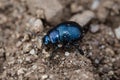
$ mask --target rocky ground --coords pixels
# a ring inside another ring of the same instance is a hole
[[[0,80],[120,80],[120,0],[0,0]],[[52,47],[48,50],[46,50],[46,47],[42,47],[42,38],[45,34],[45,33],[56,25],[61,22],[67,21],[70,20],[77,22],[82,26],[86,25],[91,20],[90,28],[89,32],[83,37],[82,43],[78,43],[84,51],[85,55],[80,55],[78,51],[73,47],[71,45],[71,49],[65,50],[60,49],[54,54],[56,54],[53,59],[49,60],[50,53],[54,50]]]

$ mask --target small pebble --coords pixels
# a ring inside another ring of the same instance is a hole
[[[92,11],[93,10],[97,9],[100,3],[100,0],[93,0],[93,2],[91,6]]]
[[[90,51],[88,55],[91,56],[94,54],[91,52]]]
[[[63,46],[62,44],[58,44],[58,46],[59,48]]]
[[[48,78],[48,76],[49,75],[45,74],[43,75],[42,75],[41,79],[44,80]]]
[[[94,12],[90,11],[85,11],[81,14],[79,13],[75,15],[72,17],[71,17],[70,21],[74,21],[78,23],[79,25],[84,26],[90,21],[91,21],[91,18],[92,20],[95,16]]]
[[[29,53],[32,55],[36,54],[36,52],[33,48]]]
[[[80,11],[83,11],[83,7],[78,5],[75,3],[71,4],[70,8],[71,6],[71,11],[72,13],[76,13]]]
[[[100,61],[97,59],[95,59],[95,64],[99,64]]]
[[[7,22],[7,17],[5,15],[1,14],[0,15],[0,24],[2,24],[6,22]]]
[[[111,49],[110,48],[106,48],[105,50],[107,55],[108,52],[108,55],[114,56],[115,54],[115,52]]]
[[[71,54],[69,52],[65,52],[65,56],[69,56]]]
[[[41,18],[44,19],[45,17],[44,13],[45,15],[45,13],[43,9],[38,9],[37,11],[36,9],[36,14],[37,18]]]
[[[96,14],[99,20],[103,22],[104,22],[109,14],[109,11],[105,9],[107,8],[102,8],[101,6],[100,10],[99,8]]]
[[[50,56],[50,55],[47,51],[46,52],[44,48],[42,51],[43,54],[45,54],[45,58],[51,57]]]
[[[23,49],[24,52],[29,52],[32,48],[32,44],[28,43],[26,44],[24,44]]]
[[[113,58],[111,59],[112,63],[116,61],[116,60],[117,59]]]
[[[114,71],[109,71],[108,74],[110,75],[114,75]]]
[[[29,20],[29,30],[33,32],[34,33],[42,32],[44,28],[43,29],[43,24],[41,20],[40,19],[32,18]]]
[[[17,72],[18,75],[24,74],[24,71],[27,69],[23,68],[20,68]]]
[[[36,44],[38,49],[41,49],[42,45],[42,38],[38,38],[37,43],[38,44]]]
[[[16,47],[20,47],[22,44],[21,40],[20,42],[19,40],[16,44]]]
[[[38,32],[42,32],[43,30],[43,24],[41,20],[40,19],[36,19],[33,25],[33,26],[37,33],[38,30]]]
[[[25,61],[29,61],[27,62],[31,61],[30,57],[26,57],[25,60]]]
[[[30,38],[31,37],[27,34],[24,34],[24,37],[22,41],[25,42],[23,41],[28,41]]]
[[[98,47],[100,48],[98,49],[103,49],[107,46],[104,45],[102,45]]]
[[[0,58],[4,56],[5,51],[2,47],[0,50]]]
[[[16,60],[19,62],[17,63],[22,63],[24,61],[21,59]]]
[[[33,70],[37,69],[37,65],[33,65],[32,68]]]
[[[118,40],[119,39],[120,41],[120,25],[119,27],[115,29],[115,34]]]
[[[108,34],[109,35],[112,37],[115,37],[114,33],[112,32],[114,31],[109,31]]]
[[[93,33],[95,33],[99,31],[99,25],[95,24],[92,24],[90,27],[90,31]]]
[[[44,73],[46,70],[44,66],[39,66],[38,69],[39,67],[39,72]]]

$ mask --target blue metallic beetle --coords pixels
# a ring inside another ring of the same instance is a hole
[[[66,21],[68,22],[64,22],[60,24],[59,24],[55,27],[49,31],[48,32],[43,38],[43,44],[47,45],[51,44],[55,45],[60,44],[62,44],[66,46],[68,44],[73,44],[79,40],[81,40],[82,39],[84,35],[84,31],[82,27],[81,29],[81,26],[75,22],[71,21]],[[82,50],[79,49],[80,53]]]

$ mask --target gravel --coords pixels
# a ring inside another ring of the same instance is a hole
[[[119,27],[115,29],[115,34],[118,40],[119,39],[120,41],[120,27]]]
[[[119,4],[120,6],[120,0],[99,0],[101,2],[97,2],[98,0],[51,0],[53,1],[47,0],[0,0],[0,80],[120,80],[120,33],[119,35],[120,29],[120,9]],[[70,48],[64,49],[60,44],[57,51],[53,53],[54,56],[50,59],[51,53],[54,49],[52,45],[48,46],[42,46],[42,39],[44,35],[52,28],[59,23],[70,20],[75,21],[84,27],[87,23],[91,22],[91,26],[89,31],[85,35],[82,40],[83,41],[78,41],[79,47],[84,50],[85,54],[86,55],[82,55],[77,52],[74,46],[70,45]]]
[[[70,21],[74,21],[78,23],[82,26],[85,26],[89,21],[95,17],[95,14],[91,11],[85,11],[81,14],[77,14],[73,16],[72,17],[70,20]]]
[[[98,32],[100,28],[99,29],[100,26],[96,24],[91,24],[90,26],[90,30],[93,34],[94,33]]]
[[[96,10],[97,9],[99,5],[101,0],[93,0],[93,2],[91,6],[92,11],[93,10]]]
[[[65,56],[69,56],[70,53],[69,52],[65,52]]]
[[[34,55],[36,54],[36,52],[33,48],[32,50],[30,50],[29,54]]]
[[[34,18],[32,18],[29,20],[29,24],[28,28],[31,32],[35,33],[39,33],[38,32],[40,33],[43,32],[44,29],[42,21],[39,19],[37,19],[33,17]]]
[[[58,20],[59,20],[60,17],[59,16],[61,16],[60,12],[58,11],[62,11],[63,7],[59,2],[58,0],[53,0],[52,2],[49,0],[27,0],[28,8],[29,8],[31,13],[34,14],[35,14],[39,11],[37,10],[43,10],[45,15],[45,17],[47,21],[51,22],[56,21],[52,18],[55,16],[57,17],[54,18]],[[57,16],[55,15],[59,15]],[[46,4],[46,2],[47,2],[47,3]],[[33,5],[30,5],[31,4]],[[37,12],[36,13],[36,11],[37,11]],[[57,19],[57,18],[58,18],[59,19]]]

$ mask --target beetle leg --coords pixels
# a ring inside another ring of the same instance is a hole
[[[78,50],[80,54],[84,55],[84,53],[82,49],[77,47],[75,48]]]
[[[64,51],[66,51],[70,50],[70,45],[67,41],[66,43],[64,43],[62,47]]]
[[[59,47],[56,45],[54,45],[54,49],[50,55],[49,59],[50,57],[50,61],[55,55],[54,53],[56,52]]]
[[[79,44],[75,43],[73,43],[73,46],[78,50],[80,54],[84,55],[84,53],[82,49],[80,47],[79,49]]]

